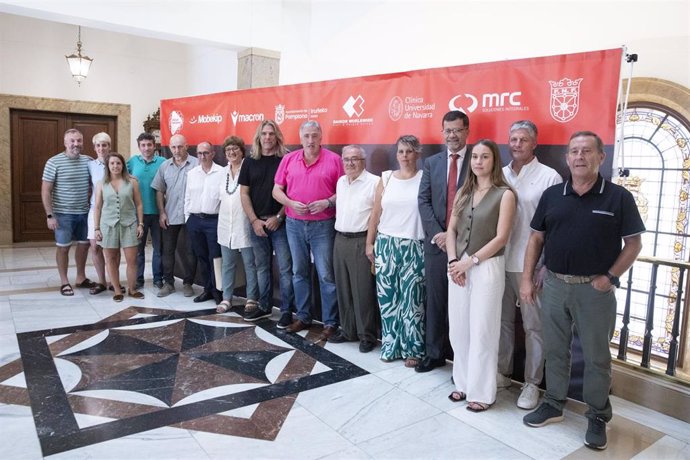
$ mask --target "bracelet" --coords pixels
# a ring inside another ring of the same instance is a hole
[[[100,231],[100,228],[95,228],[94,231]]]
[[[138,226],[144,227],[143,226],[145,225],[142,223],[138,223],[137,227]]]
[[[452,265],[450,264],[460,261],[456,258],[453,259],[448,262],[448,265]]]
[[[331,199],[329,198],[327,198],[328,206],[328,208],[331,208],[335,206]]]
[[[258,217],[254,218],[252,221],[251,219],[250,225],[254,225],[252,224],[258,220]]]

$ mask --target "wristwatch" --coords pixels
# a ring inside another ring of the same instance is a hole
[[[282,218],[279,212],[278,215],[277,213],[275,217],[280,223],[282,220]]]
[[[478,265],[480,264],[480,260],[476,255],[472,255],[471,258],[472,261],[474,265]]]
[[[47,219],[49,219],[53,218],[53,215],[51,214],[47,214]]]
[[[609,279],[610,283],[617,288],[620,288],[620,278],[608,272],[605,276]]]

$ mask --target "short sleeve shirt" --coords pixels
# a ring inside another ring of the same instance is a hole
[[[151,186],[154,190],[159,191],[165,194],[165,211],[168,217],[168,221],[170,225],[181,225],[185,223],[184,208],[184,204],[187,174],[193,168],[198,165],[198,161],[196,157],[188,156],[185,162],[179,166],[175,164],[173,158],[167,159],[162,163],[153,180]]]
[[[156,155],[148,163],[141,155],[137,155],[130,158],[127,163],[127,168],[129,173],[138,179],[142,201],[144,214],[148,214],[155,215],[159,213],[156,202],[156,190],[151,187],[153,181],[160,166],[166,161],[163,157]]]
[[[545,264],[548,269],[556,273],[586,276],[607,273],[622,251],[622,238],[638,235],[644,232],[645,228],[632,194],[624,188],[605,180],[599,175],[598,180],[590,190],[581,196],[574,191],[570,181],[550,187],[543,194],[530,225],[533,230],[544,233],[545,242],[544,246]]]
[[[249,187],[249,195],[255,214],[259,217],[267,217],[276,215],[283,206],[272,197],[272,192],[274,185],[274,179],[282,158],[274,155],[272,156],[262,156],[257,160],[248,157],[244,159],[238,180],[239,185]]]
[[[90,184],[89,163],[94,159],[84,154],[75,159],[71,159],[63,152],[50,158],[45,164],[42,180],[53,184],[52,197],[52,209],[53,213],[72,214],[85,214],[89,212],[89,194]]]
[[[295,151],[285,156],[276,173],[275,184],[286,187],[285,192],[289,198],[307,204],[315,201],[329,198],[335,194],[337,181],[345,173],[339,155],[322,147],[318,158],[313,164],[307,165],[304,160],[303,149]],[[313,214],[299,215],[289,208],[285,208],[288,217],[301,220],[325,220],[335,217],[335,208],[327,208],[319,213]]]

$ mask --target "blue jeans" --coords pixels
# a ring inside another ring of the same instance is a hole
[[[217,290],[213,260],[221,256],[220,246],[217,241],[217,232],[218,220],[217,216],[202,218],[193,214],[189,216],[186,224],[188,241],[191,245],[194,254],[199,261],[206,266],[206,277],[204,287],[204,291],[211,294]]]
[[[292,281],[292,261],[285,226],[281,225],[275,232],[266,231],[268,237],[259,237],[251,230],[251,237],[259,291],[259,306],[264,311],[270,311],[272,307],[273,292],[272,265],[274,250],[279,270],[280,303],[279,307],[282,313],[289,312],[291,307],[294,303],[294,293]]]
[[[151,236],[153,250],[152,259],[152,273],[154,282],[162,282],[161,240],[161,231],[159,223],[159,214],[145,214],[143,221],[143,234],[138,246],[137,259],[137,284],[144,284],[145,260],[145,251],[149,231]]]
[[[338,326],[338,312],[335,281],[333,267],[333,250],[335,234],[334,223],[336,219],[330,219],[318,221],[309,221],[287,218],[286,226],[288,239],[293,261],[293,282],[297,312],[297,318],[301,321],[308,324],[312,322],[311,309],[311,275],[310,252],[313,256],[314,264],[318,275],[322,307],[322,320],[325,326]]]
[[[232,249],[224,245],[220,245],[222,258],[222,283],[223,299],[231,301],[233,296],[236,270],[237,266],[237,258],[241,257],[243,262],[246,281],[246,298],[249,300],[258,300],[258,291],[257,276],[253,251],[251,247],[239,249]]]
[[[87,221],[88,213],[78,214],[54,213],[54,216],[58,223],[58,227],[54,232],[57,247],[69,247],[73,241],[74,241],[84,244],[88,243],[88,225]]]

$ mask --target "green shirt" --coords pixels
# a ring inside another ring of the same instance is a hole
[[[158,215],[159,213],[156,201],[156,190],[150,186],[158,170],[166,158],[155,155],[151,161],[147,162],[142,156],[137,155],[130,158],[127,163],[127,168],[129,173],[138,179],[143,205],[143,214]]]

